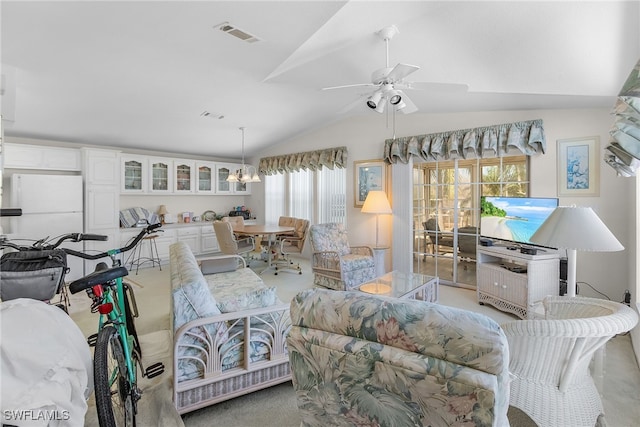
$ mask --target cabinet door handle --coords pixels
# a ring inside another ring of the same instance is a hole
[[[496,286],[496,287],[500,285],[496,282],[494,282],[494,286]]]
[[[504,289],[507,289],[507,285],[502,285],[503,290]]]

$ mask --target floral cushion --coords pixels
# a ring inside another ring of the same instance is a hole
[[[282,303],[277,296],[275,287],[269,287],[271,288],[259,289],[254,289],[244,293],[227,294],[225,298],[217,302],[218,307],[222,313],[234,312],[251,309],[267,307]]]
[[[350,253],[350,249],[346,230],[344,224],[340,223],[327,223],[325,224],[318,224],[311,226],[310,231],[311,242],[315,251],[329,251],[336,252],[340,255],[344,255]]]
[[[449,426],[453,425],[492,426],[509,425],[506,416],[509,401],[508,346],[503,332],[495,322],[481,314],[425,302],[366,295],[359,292],[337,292],[315,289],[299,293],[291,303],[291,316],[293,326],[287,339],[295,389],[304,425],[356,425]]]

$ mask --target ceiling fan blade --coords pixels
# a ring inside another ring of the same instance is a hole
[[[398,82],[400,81],[412,73],[419,70],[420,67],[412,65],[407,64],[399,63],[388,73],[386,77],[388,81],[394,82]]]
[[[359,98],[348,104],[336,112],[336,114],[341,115],[346,113],[356,108],[357,107],[365,104],[365,99],[364,101],[363,97],[359,97]]]
[[[463,93],[468,91],[468,85],[466,84],[445,83],[425,82],[403,82],[395,85],[396,87],[404,89],[417,90],[425,90],[433,92]]]
[[[399,109],[395,110],[397,111],[404,114],[410,114],[419,110],[416,106],[405,93],[399,90],[398,91],[402,98],[400,102],[405,104],[404,108]]]
[[[329,87],[322,88],[321,90],[330,90],[346,88],[357,87],[361,87],[366,86],[370,87],[375,86],[380,86],[375,84],[369,83],[362,83],[360,84],[354,84],[337,86]]]

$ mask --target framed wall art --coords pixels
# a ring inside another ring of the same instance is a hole
[[[369,160],[365,161],[354,161],[354,201],[355,207],[362,207],[369,191],[376,190],[386,191],[386,165],[383,160]]]
[[[558,140],[557,145],[558,171],[558,196],[574,197],[575,196],[599,196],[599,164],[598,160],[599,152],[599,136],[588,137]]]

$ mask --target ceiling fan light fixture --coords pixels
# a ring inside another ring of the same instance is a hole
[[[404,101],[400,100],[395,106],[396,111],[398,111],[404,109],[407,105]]]
[[[378,109],[376,108],[380,105],[382,98],[382,93],[378,91],[368,98],[367,103],[366,103],[369,108],[374,109]]]
[[[375,111],[379,113],[383,113],[384,111],[385,106],[386,102],[386,98],[382,98],[375,109]]]
[[[402,100],[402,96],[395,90],[391,90],[388,95],[389,103],[393,105],[398,105]]]

